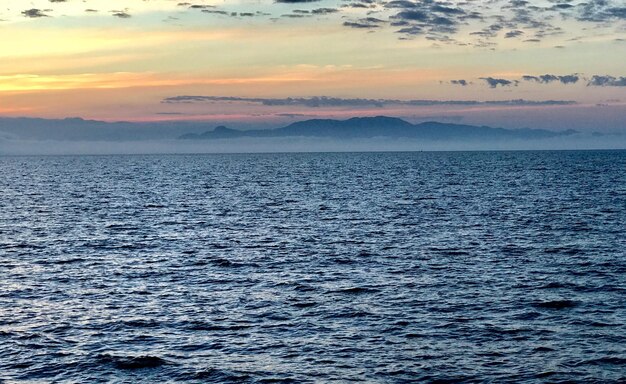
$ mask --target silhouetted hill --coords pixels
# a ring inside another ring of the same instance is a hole
[[[24,140],[90,141],[123,141],[146,140],[174,139],[184,134],[209,129],[209,124],[202,122],[180,122],[182,121],[141,123],[129,122],[108,122],[78,118],[54,119],[30,118],[25,117],[21,118],[0,118],[0,137]]]
[[[233,129],[230,129],[224,126],[217,126],[213,131],[209,131],[202,134],[198,134],[192,133],[183,135],[178,138],[185,139],[196,139],[200,138],[207,139],[213,139],[232,138],[241,137],[241,133],[246,131],[241,131]]]
[[[322,137],[338,139],[373,138],[374,137],[409,138],[431,140],[487,140],[513,138],[520,139],[535,139],[548,138],[576,134],[575,130],[568,130],[559,132],[539,129],[513,129],[493,128],[485,126],[478,126],[429,122],[417,124],[412,124],[402,119],[382,116],[375,117],[359,117],[346,120],[320,119],[315,119],[297,122],[281,128],[266,130],[235,130],[221,126],[212,131],[208,131],[201,134],[187,134],[180,137],[182,139],[218,139],[248,137],[291,137],[295,136],[310,137]]]
[[[0,139],[9,140],[103,141],[127,141],[185,139],[190,140],[213,139],[298,137],[337,139],[363,139],[379,137],[445,141],[460,140],[483,141],[515,138],[520,139],[540,139],[571,135],[577,132],[570,130],[560,132],[538,129],[509,129],[431,122],[413,124],[398,118],[378,116],[376,117],[357,117],[344,120],[322,119],[314,119],[296,122],[281,128],[267,129],[238,130],[220,126],[210,131],[207,122],[181,121],[136,123],[132,122],[107,122],[77,118],[57,119],[23,118],[0,118]]]

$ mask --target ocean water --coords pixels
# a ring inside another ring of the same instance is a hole
[[[340,153],[306,154],[0,157],[0,383],[79,382],[227,382],[259,383],[282,382],[440,382],[626,382],[626,151],[565,152]]]

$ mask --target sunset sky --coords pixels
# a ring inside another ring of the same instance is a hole
[[[203,120],[236,124],[277,124],[315,116],[341,117],[385,115],[402,117],[412,121],[435,120],[514,127],[626,130],[626,2],[613,0],[475,1],[344,0],[210,1],[183,2],[167,0],[4,0],[0,9],[0,115],[54,118],[79,117],[112,121]]]

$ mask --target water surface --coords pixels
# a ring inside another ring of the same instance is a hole
[[[626,374],[626,152],[503,152],[106,156],[0,157],[0,382],[298,382],[624,382]]]

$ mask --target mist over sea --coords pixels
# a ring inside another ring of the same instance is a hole
[[[309,119],[296,121],[284,126],[265,127],[261,124],[255,124],[244,129],[235,129],[224,126],[215,126],[205,121],[192,122],[178,121],[154,123],[108,122],[75,118],[60,119],[0,118],[0,155],[57,155],[156,154],[233,153],[413,151],[516,150],[565,150],[626,149],[626,136],[623,127],[611,129],[594,126],[578,131],[565,123],[554,129],[520,128],[506,128],[425,121],[412,123],[396,117],[381,116],[344,119]]]
[[[246,138],[191,141],[179,140],[98,141],[23,140],[3,140],[0,136],[0,155],[109,155],[132,154],[138,155],[196,154],[262,153],[368,152],[456,151],[542,150],[621,150],[626,148],[626,135],[609,135],[598,137],[590,135],[582,135],[574,137],[552,138],[538,140],[474,141],[452,140],[440,141],[399,138],[383,138],[338,140],[326,138],[289,137],[279,138]]]
[[[316,382],[541,382],[620,383],[626,379],[626,151],[542,151],[321,153],[169,155],[56,156],[0,156],[0,382],[218,382],[223,383]]]

